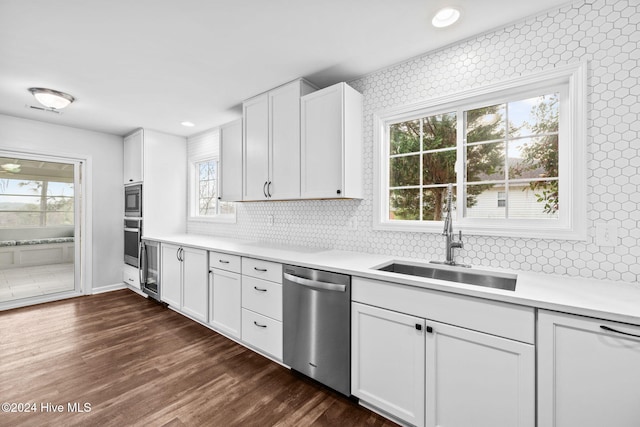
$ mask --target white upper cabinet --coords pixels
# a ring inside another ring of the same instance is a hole
[[[339,83],[302,97],[301,102],[301,198],[362,198],[362,95],[345,83]]]
[[[243,193],[243,200],[271,200],[300,199],[300,98],[316,89],[304,80],[297,80],[250,99],[243,103],[243,152],[244,156],[243,167],[244,172]]]
[[[124,184],[142,183],[142,202],[143,230],[145,234],[162,233],[182,233],[186,231],[187,181],[187,146],[185,138],[146,129],[139,129],[124,138]]]
[[[220,200],[227,201],[242,201],[242,182],[243,178],[242,167],[242,120],[239,119],[235,121],[222,126],[220,129],[220,155],[221,183]]]
[[[128,184],[138,183],[143,181],[143,129],[138,129],[138,130],[124,138],[124,169],[123,180],[125,185]]]
[[[538,422],[541,427],[600,427],[604,426],[637,427],[640,423],[640,326],[619,323],[597,319],[539,310],[538,317]]]
[[[243,187],[244,185],[243,200],[263,200],[268,198],[266,191],[266,187],[269,180],[269,169],[268,171],[269,160],[268,156],[269,150],[269,125],[268,102],[268,94],[264,94],[243,103],[243,142],[244,160],[243,164],[244,178]]]

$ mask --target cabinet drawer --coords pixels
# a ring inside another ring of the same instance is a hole
[[[237,273],[241,273],[241,257],[236,255],[230,255],[225,253],[215,252],[209,251],[209,267],[212,268],[224,270]]]
[[[246,309],[242,309],[242,339],[245,343],[274,357],[279,360],[282,360],[283,342],[283,336],[282,323],[280,322]]]
[[[242,258],[242,274],[248,276],[254,277],[278,283],[282,283],[282,264],[266,261],[250,258]]]
[[[276,283],[250,277],[244,277],[242,285],[242,306],[253,311],[282,322],[282,285]]]
[[[354,277],[352,281],[352,300],[358,302],[404,313],[427,319],[532,344],[534,343],[535,322],[534,309],[529,307],[444,292],[425,289],[394,283]]]
[[[133,287],[137,289],[141,289],[138,269],[134,267],[128,265],[124,265],[123,274],[123,281],[124,283]]]

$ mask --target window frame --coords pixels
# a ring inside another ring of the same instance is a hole
[[[388,220],[389,204],[389,125],[418,118],[452,112],[457,114],[457,136],[456,181],[457,201],[456,212],[463,212],[464,162],[464,146],[462,142],[464,131],[463,111],[484,106],[540,95],[544,91],[562,89],[560,104],[561,125],[559,137],[561,142],[559,146],[559,198],[564,201],[558,219],[513,219],[505,220],[469,218],[454,218],[454,225],[469,234],[499,236],[586,240],[587,236],[586,187],[586,137],[587,63],[577,63],[493,84],[373,113],[374,129],[374,229],[416,232],[442,232],[443,221]]]
[[[220,195],[220,178],[221,180],[220,156],[205,155],[195,156],[189,159],[189,221],[224,223],[236,223],[236,210],[231,214],[225,214],[217,213],[214,215],[199,215],[199,207],[199,164],[211,161],[217,162],[216,173],[216,182],[217,186],[216,193]],[[220,202],[218,198],[216,202],[216,211],[219,211],[219,206]]]

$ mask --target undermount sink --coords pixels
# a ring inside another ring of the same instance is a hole
[[[460,283],[500,289],[514,291],[516,287],[517,275],[514,274],[490,272],[461,267],[449,266],[440,266],[436,267],[429,265],[392,262],[373,269],[400,274],[423,277]]]

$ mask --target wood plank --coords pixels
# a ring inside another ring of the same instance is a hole
[[[345,397],[293,372],[205,327],[128,290],[111,292],[0,312],[0,402],[36,403],[36,411],[28,413],[0,413],[0,425],[22,426],[45,425],[85,426],[210,426],[391,426],[396,425]],[[69,412],[69,405],[91,405],[89,413]],[[63,413],[53,413],[53,405],[63,405]]]

